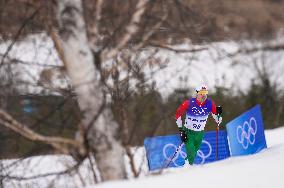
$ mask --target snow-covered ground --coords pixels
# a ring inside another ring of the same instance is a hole
[[[178,87],[194,88],[200,84],[205,84],[209,86],[210,90],[216,86],[220,86],[228,88],[232,91],[246,91],[249,87],[253,78],[257,81],[257,75],[259,70],[261,71],[265,70],[268,75],[270,80],[277,85],[278,89],[284,88],[284,74],[281,73],[284,69],[284,50],[274,51],[259,51],[256,53],[236,55],[228,57],[227,55],[234,53],[241,49],[259,47],[265,44],[280,44],[284,42],[284,37],[280,36],[273,40],[264,42],[254,41],[231,41],[217,42],[201,45],[193,45],[186,43],[180,45],[172,46],[173,49],[181,49],[185,50],[194,49],[204,49],[193,53],[176,53],[170,50],[153,48],[144,48],[141,58],[147,58],[153,51],[157,50],[156,57],[168,62],[167,66],[161,69],[157,66],[145,69],[146,78],[150,82],[155,81],[157,87],[164,97]],[[52,41],[46,34],[31,35],[15,44],[6,58],[15,58],[22,61],[15,69],[14,75],[16,75],[25,82],[32,83],[29,87],[30,92],[37,93],[41,92],[40,86],[35,86],[38,82],[40,78],[40,73],[45,69],[51,69],[54,73],[62,63],[58,57]],[[68,82],[64,77],[59,80],[57,75],[56,79],[52,79],[53,87],[58,88],[62,88],[67,87]],[[0,56],[5,53],[12,41],[0,42]]]
[[[21,160],[22,159],[8,160],[1,160],[1,175],[6,176],[10,176],[6,179],[4,179],[3,183],[4,187],[42,187],[81,187],[90,184],[94,182],[93,176],[91,172],[90,166],[87,160],[75,171],[73,173],[60,175],[58,173],[66,170],[67,169],[71,168],[76,164],[72,158],[68,156],[58,155],[49,155],[43,156],[32,157]],[[38,175],[38,178],[31,178]],[[84,178],[84,182],[83,184],[82,178]],[[54,173],[56,175],[50,175]]]
[[[174,52],[163,49],[159,50],[157,57],[168,60],[169,62],[168,66],[159,71],[151,70],[147,71],[149,77],[151,77],[151,72],[155,72],[152,77],[163,96],[168,94],[178,87],[193,88],[200,84],[204,84],[208,85],[210,90],[214,89],[217,86],[219,86],[227,88],[234,93],[239,91],[246,92],[249,88],[252,80],[259,83],[258,75],[258,71],[266,71],[271,82],[276,84],[277,89],[284,89],[284,76],[282,72],[284,69],[284,55],[283,51],[259,51],[255,53],[245,54],[240,54],[232,56],[228,54],[234,54],[238,51],[245,48],[249,49],[262,46],[264,43],[252,41],[228,41],[224,42],[217,42],[199,46],[193,46],[185,44],[173,46],[174,49],[190,49],[194,48],[201,49],[206,49],[193,53],[184,53],[178,54]],[[284,43],[284,38],[280,38],[275,41],[271,41],[267,44]]]
[[[24,93],[41,93],[46,92],[51,93],[55,93],[56,89],[64,88],[68,88],[68,82],[65,75],[59,75],[60,67],[62,67],[62,63],[58,56],[53,43],[50,37],[43,33],[40,34],[30,35],[13,44],[13,41],[0,42],[0,62],[3,58],[8,49],[10,49],[6,55],[4,63],[1,67],[0,73],[4,75],[7,71],[9,65],[11,68],[11,75],[17,83],[17,87]],[[50,80],[45,80],[40,83],[40,77],[43,70],[49,70],[52,74],[45,76],[51,79]],[[45,82],[50,81],[51,84]]]
[[[86,160],[78,170],[79,173],[71,173],[70,175],[50,176],[42,178],[22,181],[5,179],[3,182],[6,187],[61,187],[84,187],[91,188],[95,187],[104,188],[124,188],[165,187],[169,188],[176,187],[215,187],[226,188],[230,187],[235,188],[252,188],[250,187],[265,188],[269,187],[278,188],[284,188],[284,127],[272,130],[266,130],[265,134],[268,148],[256,154],[247,156],[233,157],[220,161],[203,165],[199,165],[183,168],[173,168],[164,170],[162,174],[158,175],[151,174],[147,169],[147,162],[145,155],[144,148],[134,149],[135,157],[135,162],[138,168],[142,165],[142,174],[138,179],[134,179],[109,182],[100,184],[92,185],[94,181],[89,162]],[[0,171],[14,177],[30,177],[34,175],[59,172],[75,164],[70,157],[58,155],[44,156],[32,157],[19,162],[8,170]],[[2,168],[17,161],[16,160],[1,160]],[[128,165],[128,172],[130,178],[131,173]]]
[[[284,188],[284,182],[284,127],[273,130],[269,130],[265,131],[268,148],[256,154],[247,156],[236,157],[232,157],[225,160],[199,166],[195,166],[186,168],[171,169],[159,176],[154,175],[147,177],[134,180],[110,182],[95,186],[89,186],[88,188],[96,187],[103,188],[129,188],[162,187],[172,188],[175,187],[199,187],[240,188]]]

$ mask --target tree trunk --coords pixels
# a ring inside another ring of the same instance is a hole
[[[100,81],[100,76],[99,72],[94,65],[94,59],[88,43],[84,18],[83,17],[82,0],[60,0],[58,1],[57,17],[60,30],[59,34],[61,41],[61,45],[67,73],[77,95],[79,105],[81,110],[84,114],[83,121],[84,130],[87,131],[88,140],[95,156],[96,162],[100,171],[101,177],[103,181],[107,180],[120,179],[126,177],[124,162],[124,150],[120,142],[115,139],[118,129],[118,125],[114,120],[110,108],[104,105],[105,101],[104,100],[103,87]]]

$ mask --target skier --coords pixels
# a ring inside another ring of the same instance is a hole
[[[220,106],[216,107],[215,103],[211,99],[207,99],[208,90],[206,86],[202,84],[202,86],[196,88],[196,98],[186,99],[178,108],[175,116],[177,125],[179,129],[181,140],[185,143],[187,156],[185,160],[185,164],[189,164],[192,165],[198,150],[199,150],[204,134],[204,130],[209,114],[211,113],[215,121],[219,125],[222,121],[222,117],[220,116],[222,112],[222,107]],[[186,117],[184,127],[181,116],[186,113]]]

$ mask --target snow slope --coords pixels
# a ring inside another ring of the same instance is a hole
[[[233,56],[228,56],[229,54],[233,54],[242,49],[258,47],[262,46],[264,44],[254,41],[227,41],[223,42],[216,42],[200,46],[185,44],[172,47],[176,49],[186,49],[199,48],[206,49],[193,53],[186,53],[179,54],[168,50],[160,49],[157,56],[163,59],[167,59],[169,62],[168,66],[161,70],[156,72],[152,77],[163,96],[168,94],[178,87],[193,88],[200,84],[204,84],[208,85],[210,90],[214,89],[215,86],[221,86],[230,89],[230,91],[236,92],[241,91],[246,92],[250,86],[252,80],[259,81],[257,78],[258,70],[265,70],[268,75],[271,82],[276,84],[277,89],[283,89],[284,85],[283,81],[284,77],[282,73],[284,69],[284,55],[283,51],[260,51],[256,53],[246,54],[241,54]],[[276,39],[277,43],[283,43],[284,38]],[[273,45],[276,41],[270,41],[269,44]],[[151,77],[151,71],[148,71],[148,76]]]
[[[222,86],[230,89],[236,91],[240,90],[245,92],[249,87],[252,79],[257,80],[257,74],[256,65],[259,70],[267,69],[266,70],[272,83],[276,83],[278,89],[284,89],[284,74],[281,73],[284,68],[284,50],[260,52],[249,54],[243,54],[230,57],[226,56],[245,48],[261,47],[264,44],[280,44],[284,42],[284,37],[279,35],[275,40],[267,41],[262,43],[258,41],[231,41],[217,42],[201,45],[193,45],[189,43],[173,46],[174,49],[182,49],[186,50],[193,49],[205,49],[194,53],[176,53],[170,50],[153,48],[145,48],[141,56],[147,59],[152,52],[157,50],[155,57],[162,59],[162,62],[168,61],[167,66],[161,69],[158,65],[144,70],[146,78],[150,82],[155,82],[159,91],[165,96],[171,93],[175,88],[179,87],[194,88],[198,85],[203,83],[209,86],[210,90],[217,86]],[[16,58],[24,62],[17,65],[17,73],[14,72],[14,75],[19,75],[22,81],[31,83],[28,93],[39,93],[43,88],[34,85],[38,82],[41,73],[43,69],[50,69],[55,70],[59,68],[62,64],[57,54],[52,41],[45,33],[28,36],[21,41],[15,43],[8,55],[9,58]],[[58,88],[64,88],[68,87],[68,80],[62,79],[60,80],[53,80],[53,87]],[[10,45],[11,41],[2,42],[2,44],[0,39],[0,58],[2,59],[1,54],[4,54]],[[184,80],[184,82],[179,81]]]
[[[155,175],[148,172],[147,167],[144,149],[140,148],[136,150],[134,159],[139,168],[142,163],[142,175],[137,179],[131,178],[131,174],[128,165],[128,175],[131,180],[125,180],[109,182],[96,185],[92,185],[94,181],[89,162],[85,160],[78,170],[79,173],[72,173],[69,175],[64,175],[58,176],[54,175],[37,179],[32,179],[21,181],[4,179],[3,183],[4,187],[54,187],[67,188],[79,187],[92,188],[96,187],[101,188],[140,188],[151,187],[155,188],[174,187],[197,187],[244,188],[264,188],[268,187],[275,188],[284,188],[284,127],[272,130],[266,130],[265,133],[268,148],[256,154],[247,156],[233,157],[220,161],[203,165],[199,165],[186,168],[173,168],[164,170],[161,175]],[[73,160],[67,156],[57,155],[44,156],[32,157],[19,162],[11,168],[7,168],[8,170],[1,169],[1,174],[6,173],[14,177],[31,177],[40,174],[53,173],[63,171],[67,168],[75,164]],[[0,163],[2,167],[13,164],[18,160],[2,160]]]
[[[143,188],[147,187],[160,188],[165,187],[169,188],[178,187],[199,187],[240,188],[284,188],[284,182],[284,128],[280,128],[273,130],[265,131],[268,148],[256,154],[247,156],[233,157],[225,160],[199,166],[188,167],[188,168],[171,169],[161,175],[157,176],[154,175],[136,180],[109,182],[94,186],[89,186],[88,188],[96,187],[101,188]]]
[[[10,160],[1,160],[0,162],[1,168],[0,175],[9,175],[12,179],[4,179],[3,183],[3,187],[27,187],[31,188],[42,187],[62,187],[60,188],[69,187],[82,187],[85,182],[85,186],[94,182],[93,178],[88,161],[84,161],[84,163],[78,168],[77,173],[66,174],[60,175],[50,175],[45,177],[45,174],[53,174],[64,171],[69,168],[73,167],[76,163],[71,157],[62,155],[47,155],[45,156],[40,156],[32,157],[24,159]],[[84,183],[82,183],[81,178],[84,177]],[[39,176],[39,178],[31,178],[35,176]]]
[[[63,76],[65,75],[59,76],[58,74],[59,70],[63,65],[61,61],[58,56],[53,43],[50,37],[49,37],[44,33],[39,34],[29,35],[28,36],[16,42],[12,47],[6,57],[4,62],[4,66],[0,66],[0,73],[5,73],[8,66],[11,66],[11,71],[13,79],[18,82],[17,87],[24,93],[44,93],[42,92],[56,93],[51,91],[62,88],[68,88],[68,80]],[[38,83],[40,79],[40,76],[43,70],[49,70],[53,73],[51,76],[51,86],[45,86],[45,83]],[[12,43],[12,41],[8,41],[2,42],[0,37],[0,60],[2,61],[3,56],[7,51]]]

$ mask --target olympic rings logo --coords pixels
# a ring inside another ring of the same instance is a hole
[[[184,160],[187,156],[187,154],[182,149],[184,146],[184,142],[181,146],[181,147],[173,159],[171,160],[173,154],[178,149],[176,145],[169,143],[171,144],[166,144],[163,149],[163,155],[166,160],[169,161],[172,160],[170,161],[175,165],[173,166],[181,166],[177,164],[176,161],[179,157],[180,155]],[[206,159],[212,154],[212,147],[209,142],[208,142],[204,140],[203,139],[202,144],[206,144],[208,147],[209,153],[205,155],[203,151],[202,150],[198,150],[197,152],[197,156],[201,158],[201,162],[198,164],[204,164]],[[174,152],[169,152],[169,151],[173,151]]]
[[[202,150],[199,149],[197,152],[197,156],[201,158],[201,162],[198,164],[204,164],[207,157],[208,158],[212,153],[212,147],[210,143],[204,140],[203,139],[202,143],[207,145],[208,147],[209,152],[208,153],[207,155],[204,154]]]
[[[200,108],[194,107],[193,106],[192,111],[195,115],[206,115],[205,109],[206,110],[208,109],[206,108],[202,109],[204,108]]]
[[[171,144],[166,144],[163,149],[163,155],[166,160],[170,162],[170,161],[176,166],[181,166],[177,164],[176,165],[176,161],[179,156],[183,157],[181,158],[186,158],[187,154],[183,151],[182,150],[182,149],[184,145],[184,144],[183,142],[179,150],[173,159],[171,161],[172,155],[173,155],[176,150],[177,152],[178,147],[176,145],[169,143]],[[174,151],[172,152],[166,152],[168,151]]]
[[[240,124],[237,128],[237,132],[236,130],[237,136],[237,141],[242,145],[244,149],[247,149],[249,145],[253,145],[255,143],[255,139],[257,131],[257,125],[256,121],[254,117],[251,117],[249,121],[245,121],[242,126]]]

